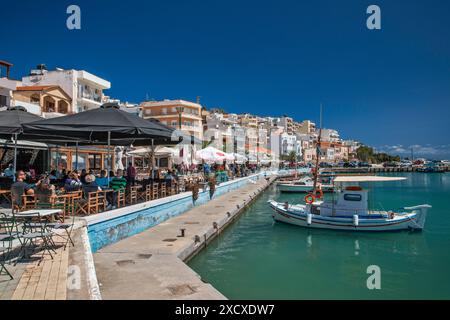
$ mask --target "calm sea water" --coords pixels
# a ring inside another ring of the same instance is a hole
[[[428,213],[425,229],[421,232],[355,233],[342,231],[314,230],[273,222],[266,200],[273,198],[280,201],[299,202],[302,195],[280,194],[273,185],[233,224],[192,260],[188,264],[207,281],[230,299],[450,299],[450,174],[405,173],[396,175],[408,177],[407,181],[372,184],[371,207],[392,210],[402,207],[428,203],[434,207]],[[367,290],[367,268],[371,264],[381,268],[381,290]]]

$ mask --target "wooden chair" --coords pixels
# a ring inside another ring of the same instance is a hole
[[[87,200],[81,198],[78,202],[79,206],[78,207],[78,212],[76,213],[81,213],[85,215],[95,214],[99,212],[99,206],[101,205],[99,201],[99,192],[89,192],[88,195]]]
[[[159,197],[159,183],[155,183],[155,181],[152,185],[152,200],[160,198]]]
[[[180,178],[177,184],[178,193],[184,192],[186,189],[186,187],[185,180],[181,178],[181,180]]]
[[[117,192],[117,208],[123,207],[127,204],[126,203],[125,189],[119,189],[115,192]]]
[[[130,186],[129,190],[128,197],[129,204],[137,203],[138,195],[138,187],[136,186]]]
[[[97,191],[98,197],[98,203],[99,212],[101,212],[106,211],[107,205],[107,199],[106,192],[102,191]]]
[[[152,188],[150,184],[149,183],[146,187],[145,194],[145,201],[151,201],[152,199]]]
[[[166,182],[162,182],[161,185],[159,194],[161,198],[166,197],[167,195]]]
[[[139,185],[140,186],[134,186],[136,187],[137,195],[137,202],[143,202],[147,201],[147,192],[146,187],[144,190],[143,186]]]
[[[177,186],[178,184],[174,181],[173,180],[170,186],[169,193],[170,195],[174,195],[177,194],[177,190],[178,190]]]
[[[97,192],[90,192],[88,193],[87,208],[87,214],[89,215],[91,214],[95,214],[99,212],[99,208],[100,204],[99,199],[99,193]]]
[[[20,209],[22,211],[30,210],[31,209],[35,209],[37,204],[37,199],[35,195],[23,195],[22,198],[22,205]]]

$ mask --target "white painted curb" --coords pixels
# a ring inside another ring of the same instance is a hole
[[[96,274],[95,267],[88,235],[87,231],[87,227],[83,227],[81,233],[81,239],[83,247],[84,255],[84,260],[86,269],[87,283],[90,300],[102,300],[98,282]]]

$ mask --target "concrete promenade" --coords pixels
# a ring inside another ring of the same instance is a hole
[[[102,299],[227,299],[209,284],[203,282],[197,274],[187,266],[184,262],[207,245],[217,234],[237,217],[247,205],[251,203],[271,182],[275,178],[271,177],[269,182],[262,178],[257,181],[230,192],[169,220],[138,234],[101,249],[94,254],[94,262],[101,293]],[[185,236],[181,236],[181,229],[185,229]]]

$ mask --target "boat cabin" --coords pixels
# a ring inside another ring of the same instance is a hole
[[[364,189],[357,184],[364,182],[396,181],[404,180],[407,178],[399,177],[365,176],[339,176],[334,179],[335,190],[333,195],[333,199],[313,203],[311,209],[311,213],[315,214],[319,214],[323,216],[347,217],[355,215],[369,215],[369,210],[368,205],[369,199],[368,194],[370,190]]]

